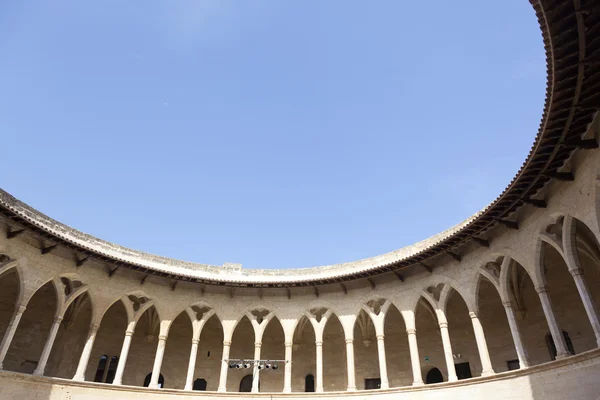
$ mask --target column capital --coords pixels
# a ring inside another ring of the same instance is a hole
[[[513,308],[513,303],[509,300],[505,301],[502,302],[502,303],[505,309],[512,308]]]
[[[62,322],[63,318],[62,316],[58,316],[54,318],[54,323],[59,324]]]
[[[26,306],[22,305],[18,305],[16,308],[16,312],[20,314],[24,313],[26,310]]]
[[[345,341],[346,344],[353,344],[354,339],[350,338],[346,338]]]
[[[468,313],[470,314],[469,315],[471,319],[478,319],[479,317],[478,313],[472,311]]]
[[[406,331],[408,335],[416,335],[416,329],[414,328],[410,328],[412,329],[407,329]]]
[[[93,323],[91,324],[90,325],[90,330],[93,332],[97,332],[99,330],[100,326],[100,324],[98,323]]]
[[[293,346],[293,342],[289,341],[290,342],[285,342],[284,345],[286,347],[291,347]]]
[[[318,346],[322,346],[323,342],[321,341],[315,341],[315,345]]]
[[[129,330],[126,330],[125,335],[126,336],[133,336],[134,332],[133,328],[132,330],[127,329]]]
[[[383,334],[378,334],[380,335],[376,335],[376,339],[379,340],[384,340],[385,335]]]
[[[440,321],[439,326],[441,329],[448,328],[448,323],[446,322],[441,322]]]
[[[536,286],[535,289],[538,294],[544,293],[548,292],[548,287],[544,285],[539,285],[541,286]]]
[[[168,337],[167,335],[159,335],[158,340],[161,341],[166,341]]]
[[[570,274],[574,277],[579,276],[583,276],[584,274],[584,272],[582,268],[576,268],[574,269],[569,269]]]
[[[261,348],[262,344],[262,342],[255,342],[254,344],[255,348]]]
[[[223,341],[223,345],[228,347],[231,346],[231,341]]]
[[[194,345],[198,345],[200,340],[198,339],[192,339],[192,344]]]

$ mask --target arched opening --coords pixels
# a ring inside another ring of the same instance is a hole
[[[51,280],[37,290],[29,302],[25,311],[21,319],[4,362],[4,369],[14,371],[26,373],[33,373],[38,364],[43,349],[47,340],[56,313],[57,305],[57,295],[55,287]]]
[[[447,375],[444,353],[437,317],[435,312],[430,303],[422,297],[417,304],[415,315],[417,335],[418,335],[418,348],[421,359],[421,365],[424,370],[429,370],[433,364],[441,366],[440,372]]]
[[[299,320],[295,328],[293,340],[292,371],[292,392],[306,392],[306,379],[310,378],[312,381],[312,391],[314,391],[314,374],[316,370],[316,354],[314,330],[309,320],[303,315]]]
[[[103,382],[105,374],[108,361],[108,356],[103,354],[100,358],[93,381],[96,382]]]
[[[314,376],[311,374],[309,374],[305,376],[304,392],[315,392],[315,383]]]
[[[192,391],[193,390],[200,391],[206,391],[207,389],[207,382],[205,379],[199,378],[195,380],[194,379]]]
[[[243,377],[240,381],[239,386],[239,392],[251,392],[253,380],[253,375],[249,374]]]
[[[103,378],[100,382],[112,383],[118,362],[118,358],[120,354],[127,325],[127,314],[122,301],[118,300],[106,311],[102,318],[100,325],[94,344],[86,371],[86,380],[92,380],[96,381],[96,366],[102,355],[106,355],[110,361],[108,364],[108,370]]]
[[[74,300],[70,304],[65,313],[56,337],[50,356],[46,370],[46,375],[63,378],[72,378],[75,373],[87,336],[91,321],[92,311],[92,306],[90,297],[87,292],[80,295]]]
[[[572,346],[577,353],[595,348],[597,346],[595,336],[592,329],[580,296],[572,276],[563,258],[553,246],[543,242],[540,250],[543,264],[542,272],[545,277],[548,290],[552,302],[552,306],[556,320],[560,329],[568,331],[571,335]]]
[[[285,359],[285,341],[283,328],[278,318],[274,317],[268,324],[265,329],[262,340],[261,355],[261,359],[268,360],[281,360]],[[262,369],[259,375],[259,380],[260,388],[266,392],[280,392],[283,390],[284,368],[284,364],[278,364],[278,369]]]
[[[390,387],[408,386],[412,384],[413,380],[411,365],[410,352],[404,319],[398,309],[392,304],[389,308],[386,314],[384,328],[387,368]]]
[[[16,309],[17,303],[20,293],[20,277],[15,267],[0,275],[0,339],[3,338]],[[0,255],[1,258],[4,255]]]
[[[425,382],[427,384],[440,383],[444,381],[443,376],[441,372],[438,368],[434,367],[429,370],[426,375]]]
[[[148,373],[144,379],[143,387],[149,387],[151,381],[152,375],[151,371],[150,373]],[[158,386],[159,388],[163,388],[164,386],[164,378],[162,374],[160,374],[159,377],[158,382]]]
[[[241,359],[254,360],[254,347],[255,337],[252,325],[249,319],[245,315],[237,325],[233,334],[230,355],[230,359]],[[247,374],[252,372],[253,365],[249,365],[249,368],[239,368],[229,369],[227,381],[227,385],[228,391],[233,391],[239,386],[241,392],[242,385]],[[252,381],[251,380],[252,376],[250,374],[250,389]]]
[[[139,386],[140,382],[145,382],[145,371],[139,366],[153,366],[155,358],[159,332],[160,320],[154,305],[145,311],[139,319],[135,327],[135,331],[132,337],[132,340],[123,376],[123,385]],[[164,387],[164,379],[162,383],[160,387]]]
[[[346,357],[345,344],[345,337],[341,323],[335,314],[331,315],[325,326],[323,337],[323,383],[324,391],[343,391],[347,389]],[[317,354],[313,353],[313,358]]]
[[[516,361],[518,364],[518,359],[506,313],[497,289],[486,277],[480,275],[477,292],[479,308],[479,318],[484,330],[489,353],[494,371],[499,372],[507,371],[510,365],[515,368],[510,362]],[[490,266],[499,278],[501,261]]]
[[[534,287],[533,282],[525,269],[517,262],[513,260],[508,266],[507,277],[508,294],[513,304],[513,308],[525,350],[528,354],[530,365],[534,365],[549,361],[551,360],[546,347],[544,335],[548,330],[548,326],[546,320],[538,295]]]
[[[354,345],[355,367],[355,375],[356,385],[358,390],[364,390],[367,379],[380,379],[376,333],[374,325],[369,315],[362,309],[358,314],[354,327]],[[346,372],[346,368],[339,372]]]
[[[173,321],[169,331],[162,363],[161,371],[170,377],[169,382],[169,388],[184,389],[187,375],[187,368],[189,361],[192,336],[192,324],[189,315],[184,311],[177,316]]]
[[[219,380],[219,373],[221,365],[224,335],[221,322],[217,316],[213,315],[206,323],[201,333],[199,343],[194,376],[203,376],[208,378],[206,390],[217,391]],[[230,373],[232,369],[227,372]]]
[[[458,379],[464,379],[472,377],[470,371],[474,371],[476,376],[481,375],[482,368],[476,341],[471,320],[467,306],[463,298],[456,290],[452,289],[447,300],[446,313],[446,317],[448,321],[448,327],[452,348],[456,371]]]

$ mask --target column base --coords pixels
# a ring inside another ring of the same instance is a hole
[[[455,375],[454,377],[450,377],[448,378],[448,382],[454,382],[458,381],[458,379]]]
[[[383,382],[380,387],[380,389],[389,389],[389,383],[384,384]]]
[[[415,381],[417,382],[413,382],[412,386],[424,386],[424,382],[422,381]]]
[[[217,392],[225,393],[226,392],[226,388],[222,387],[218,387]]]
[[[487,377],[495,375],[495,372],[492,370],[488,370],[486,371],[482,371],[482,372],[481,376],[483,377]]]
[[[357,391],[357,389],[354,385],[354,387],[348,387],[347,390],[348,392],[352,392]]]
[[[112,384],[115,385],[122,385],[122,380],[114,380]]]
[[[158,389],[158,387],[159,389],[158,384],[154,384],[150,383],[148,387],[151,389]]]
[[[185,386],[184,389],[186,391],[190,391],[192,390],[192,386]]]
[[[564,354],[557,354],[556,359],[557,360],[564,359],[572,355],[570,353],[566,353]]]
[[[36,369],[35,371],[34,369],[33,375],[36,376],[43,376],[44,372],[45,371],[40,371]]]
[[[72,378],[73,381],[85,381],[85,377],[83,376],[79,376],[77,375]]]

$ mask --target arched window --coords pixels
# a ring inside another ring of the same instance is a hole
[[[251,392],[253,380],[253,376],[251,375],[245,375],[240,382],[239,391],[240,392]]]
[[[199,379],[196,379],[193,384],[193,390],[204,391],[206,391],[207,387],[207,381],[204,379]]]
[[[118,364],[118,358],[117,356],[113,356],[110,360],[109,367],[108,365],[108,370],[105,381],[107,383],[113,383],[116,371]]]
[[[557,350],[553,339],[551,333],[547,333],[545,338],[548,349],[552,360],[555,360],[557,355]],[[563,330],[562,332],[567,348],[571,355],[574,355],[575,353],[573,345],[568,333]]]
[[[151,381],[152,373],[149,373],[145,378],[143,386],[145,387],[149,387],[150,381]],[[164,378],[162,374],[159,375],[158,383],[158,387],[160,388],[164,387]]]
[[[100,358],[94,379],[94,382],[103,382],[104,374],[105,373],[108,356],[103,354]]]
[[[437,368],[433,368],[427,373],[426,378],[426,384],[438,383],[443,382],[443,377],[441,371]]]
[[[312,374],[308,374],[305,378],[305,392],[315,392],[315,386],[314,377]]]

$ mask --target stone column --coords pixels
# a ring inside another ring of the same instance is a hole
[[[256,361],[253,365],[253,374],[252,387],[251,391],[254,393],[258,393],[259,391],[259,379],[260,371],[258,368],[258,364]],[[254,360],[260,360],[261,354],[261,342],[255,342],[254,355]]]
[[[18,305],[15,310],[0,345],[0,370],[3,369],[3,362],[10,347],[11,342],[18,327],[21,318],[26,309],[25,305]]]
[[[322,340],[315,340],[316,352],[316,379],[315,391],[321,394],[324,390],[323,383],[323,355],[322,344],[323,344]]]
[[[160,376],[160,372],[167,340],[167,335],[160,335],[158,341],[156,353],[150,382],[149,387],[152,388],[159,388],[158,384]]]
[[[33,374],[36,375],[43,375],[51,351],[59,328],[63,318],[62,316],[57,316],[54,320],[53,324],[51,328],[49,336],[46,342],[41,355],[38,365]]]
[[[559,327],[556,320],[548,290],[545,286],[540,286],[535,288],[539,296],[546,319],[557,351],[556,359],[561,359],[570,355],[566,345],[562,331]]]
[[[285,342],[285,362],[284,369],[285,367],[284,374],[284,384],[283,393],[291,393],[292,364],[293,344],[292,342]]]
[[[445,359],[448,371],[448,381],[457,381],[458,379],[456,373],[451,345],[447,322],[444,321],[439,323],[440,330],[444,352]]]
[[[197,356],[199,340],[195,338],[192,341],[190,353],[190,357],[188,366],[188,370],[184,390],[193,390],[193,381]]]
[[[582,268],[570,270],[571,275],[572,275],[576,285],[587,315],[596,338],[597,346],[600,347],[600,322],[599,317],[590,294],[589,290],[584,278]]]
[[[514,310],[511,302],[509,301],[503,303],[506,313],[508,321],[520,366],[520,370],[529,367],[529,363],[527,353],[523,344],[519,328],[516,319]]]
[[[411,360],[411,364],[413,376],[413,386],[420,386],[424,384],[422,377],[421,369],[420,364],[420,359],[418,350],[418,346],[416,334],[416,329],[407,329],[408,340],[409,344],[409,348]]]
[[[126,330],[124,339],[115,375],[112,385],[121,385],[129,350],[134,332],[134,328]]]
[[[355,378],[355,364],[354,349],[353,338],[346,338],[345,341],[346,345],[347,371],[347,391],[357,391],[356,385]]]
[[[470,312],[469,315],[470,315],[474,331],[477,346],[482,366],[482,376],[489,376],[495,373],[492,366],[487,345],[483,328],[480,320],[475,312]]]
[[[219,383],[218,392],[226,392],[227,376],[229,366],[227,361],[229,358],[231,343],[230,341],[224,341],[223,344],[222,360]]]
[[[100,324],[92,323],[89,328],[87,339],[81,355],[76,372],[72,380],[79,381],[85,381],[85,375],[93,347],[97,332],[100,326]]]
[[[385,351],[384,335],[382,334],[377,335],[378,354],[380,374],[381,389],[385,389],[389,388],[389,384],[387,372],[386,354]]]

